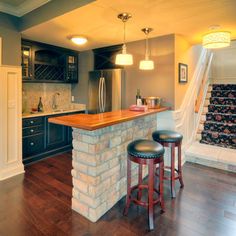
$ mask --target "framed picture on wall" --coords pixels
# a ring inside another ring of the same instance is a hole
[[[187,64],[179,63],[178,71],[179,75],[179,83],[187,83],[188,79],[188,66]]]

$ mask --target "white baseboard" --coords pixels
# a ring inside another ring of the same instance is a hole
[[[11,167],[3,168],[5,169],[0,170],[0,181],[4,180],[11,177],[21,174],[23,174],[25,172],[24,167],[24,165],[22,164],[18,164],[20,165],[15,165]]]

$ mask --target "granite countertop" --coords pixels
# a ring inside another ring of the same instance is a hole
[[[81,129],[88,130],[94,130],[127,121],[135,119],[140,117],[157,113],[165,111],[171,109],[168,107],[160,107],[162,108],[154,109],[148,109],[148,111],[139,111],[121,110],[96,114],[78,114],[65,116],[55,117],[49,118],[49,122],[68,126]]]
[[[58,114],[71,113],[76,112],[83,111],[86,109],[82,108],[78,108],[80,109],[60,109],[53,111],[38,112],[36,113],[24,113],[22,114],[22,118],[27,118],[38,117],[43,116],[54,115]]]

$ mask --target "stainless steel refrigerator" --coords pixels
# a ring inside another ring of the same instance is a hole
[[[88,113],[93,114],[100,113],[122,109],[124,105],[124,93],[125,95],[124,86],[124,70],[120,69],[108,69],[106,70],[98,70],[89,72],[89,80],[88,93],[89,97],[88,108]]]

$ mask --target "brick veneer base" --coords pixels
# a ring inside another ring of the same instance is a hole
[[[151,139],[151,135],[157,126],[157,118],[155,113],[154,115],[150,115],[130,121],[92,131],[89,131],[73,128],[73,168],[72,172],[73,182],[73,186],[72,209],[79,213],[91,221],[95,222],[126,194],[126,171],[127,157],[126,146],[133,140],[142,138]],[[132,165],[133,184],[137,183],[137,164]]]

